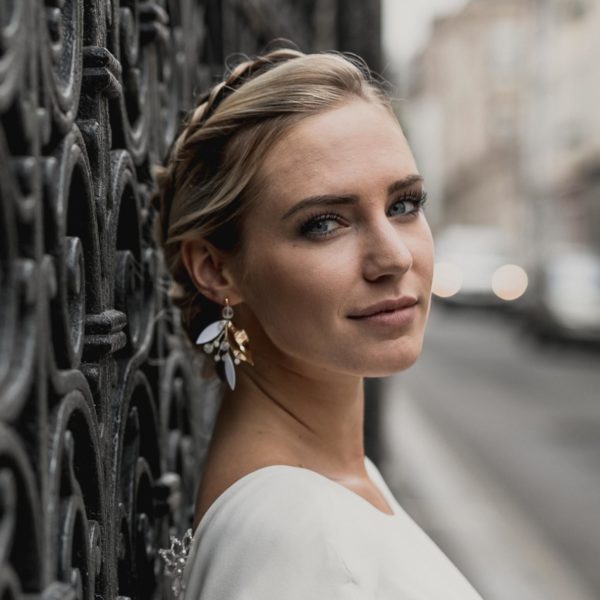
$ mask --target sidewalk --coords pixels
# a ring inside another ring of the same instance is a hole
[[[382,412],[384,456],[382,471],[389,486],[403,506],[443,549],[477,589],[485,600],[597,600],[572,569],[567,558],[560,555],[545,538],[544,532],[537,529],[503,489],[488,476],[476,456],[462,456],[444,440],[419,410],[418,403],[402,388],[400,376],[388,380],[384,389]]]

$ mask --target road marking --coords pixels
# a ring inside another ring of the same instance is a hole
[[[384,390],[382,413],[385,462],[381,466],[388,484],[402,505],[440,544],[486,600],[597,600],[566,559],[554,548],[541,529],[533,524],[499,484],[491,479],[474,456],[461,456],[438,434],[419,409],[418,405],[402,386],[400,378],[389,379]]]

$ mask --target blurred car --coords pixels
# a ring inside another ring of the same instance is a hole
[[[433,292],[439,301],[446,304],[473,306],[503,306],[521,297],[529,284],[527,274],[523,267],[515,263],[510,238],[502,231],[495,227],[474,225],[453,225],[448,227],[435,237],[436,261],[434,272]]]
[[[569,245],[562,245],[554,248],[533,270],[532,283],[526,297],[526,308],[527,326],[541,338],[567,339],[600,343],[600,254],[586,247]]]

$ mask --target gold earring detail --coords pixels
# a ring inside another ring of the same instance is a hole
[[[223,318],[210,324],[201,332],[196,341],[196,345],[202,345],[205,353],[212,354],[215,362],[222,361],[227,382],[232,390],[235,389],[236,377],[234,367],[244,361],[253,366],[251,355],[247,345],[249,340],[245,330],[236,328],[232,322],[234,312],[229,303],[229,299],[225,297],[225,305],[220,313]]]

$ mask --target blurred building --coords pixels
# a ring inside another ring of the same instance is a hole
[[[531,40],[526,118],[524,124],[521,158],[521,174],[528,187],[530,213],[529,228],[531,234],[542,250],[557,240],[592,247],[600,252],[600,110],[600,79],[597,74],[597,58],[600,54],[600,4],[594,0],[538,0],[535,5],[535,26]]]
[[[487,0],[470,2],[457,14],[437,19],[434,23],[430,40],[415,62],[409,101],[406,113],[407,128],[419,163],[439,211],[430,216],[433,225],[456,223],[497,225],[505,230],[518,232],[523,221],[522,191],[519,184],[517,164],[520,119],[525,104],[527,65],[524,60],[532,14],[530,2],[522,0]]]
[[[525,241],[543,245],[548,238],[599,245],[600,117],[600,83],[595,64],[600,53],[600,4],[594,0],[471,0],[460,12],[435,21],[429,41],[413,65],[407,104],[402,115],[420,166],[435,202],[431,202],[429,215],[434,227],[450,223],[495,225]]]

